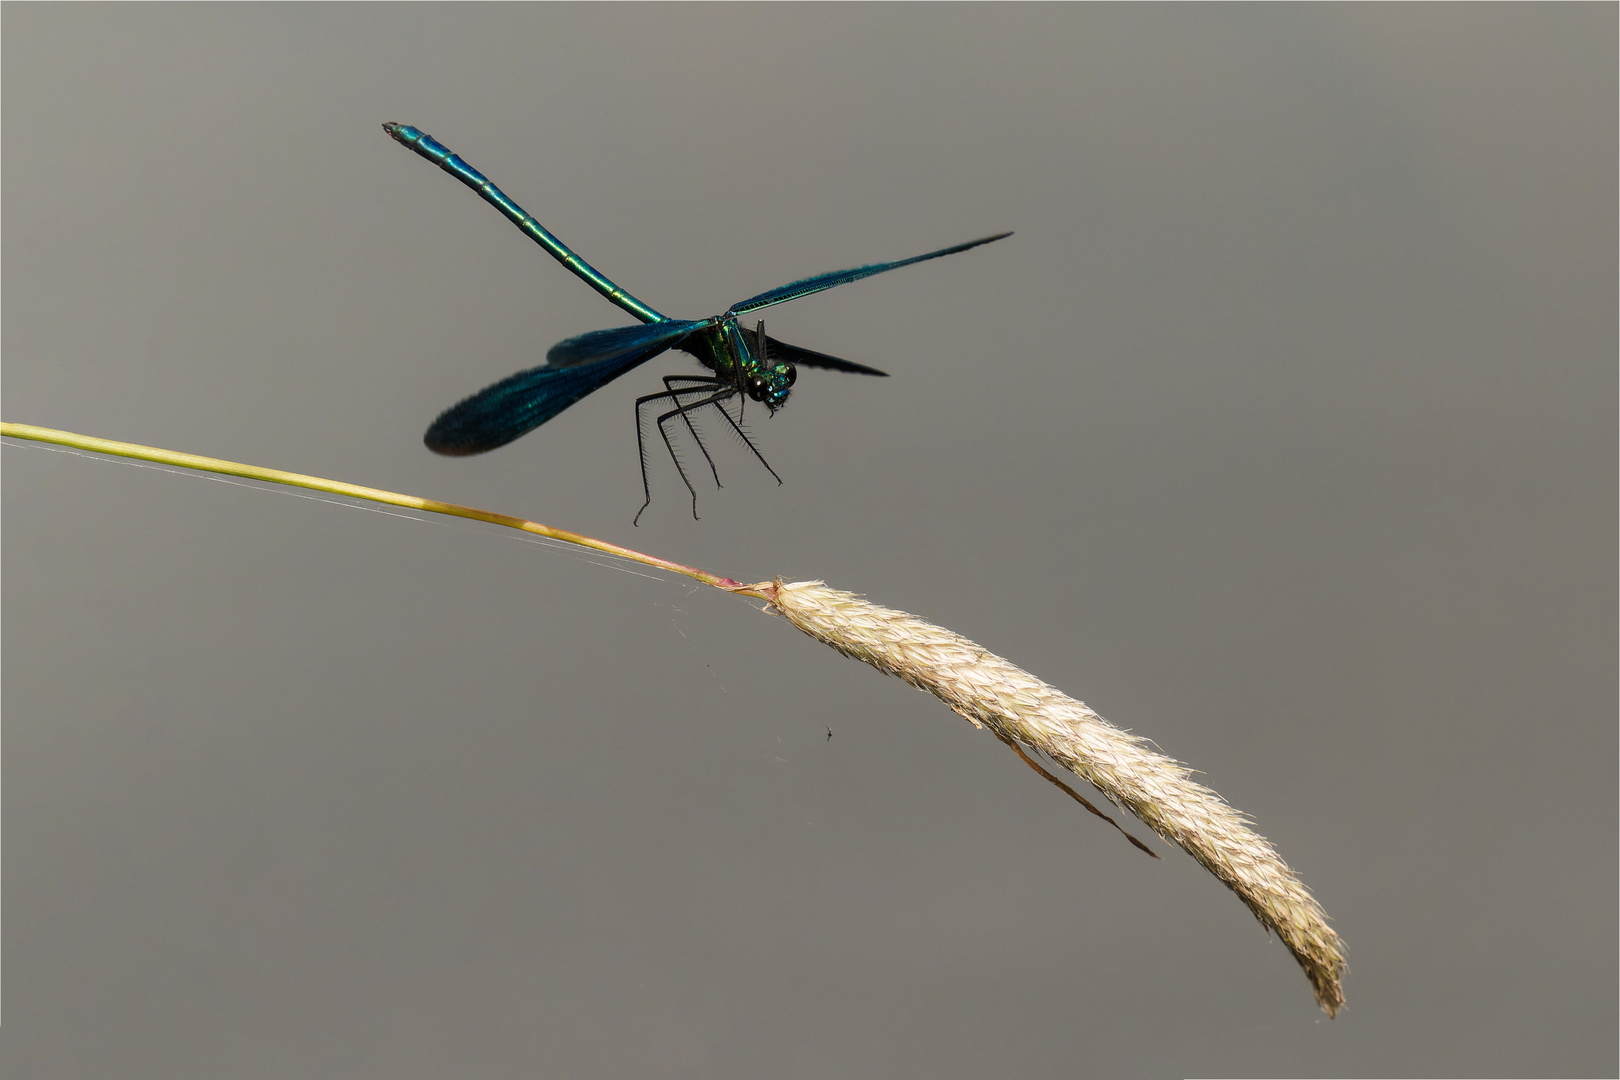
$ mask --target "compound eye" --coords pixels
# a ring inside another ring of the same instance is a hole
[[[783,382],[783,387],[789,387],[793,386],[796,380],[796,369],[794,365],[790,363],[782,363],[777,366],[776,370]]]
[[[748,377],[746,387],[748,395],[756,401],[765,401],[770,392],[770,384],[764,376],[756,373]]]

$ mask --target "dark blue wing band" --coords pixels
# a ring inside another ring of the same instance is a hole
[[[583,397],[669,348],[702,322],[670,319],[662,323],[601,331],[565,341],[552,349],[553,355],[568,346],[576,346],[565,354],[570,362],[561,366],[553,363],[514,374],[476,393],[441,414],[424,434],[424,443],[434,452],[457,457],[482,453],[509,443],[560,413]],[[584,351],[587,341],[599,347],[593,355]],[[650,333],[657,326],[662,332]]]
[[[557,343],[547,352],[547,365],[551,367],[572,367],[613,359],[631,352],[662,343],[666,348],[713,320],[679,320],[668,319],[644,325],[621,327],[590,332]]]
[[[728,309],[727,315],[736,315],[758,310],[908,265],[963,251],[1013,235],[1008,232],[961,244],[899,261],[867,265],[842,271],[815,276],[785,285],[740,302]]]

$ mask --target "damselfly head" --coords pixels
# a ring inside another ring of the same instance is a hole
[[[745,378],[745,389],[751,399],[764,403],[771,413],[784,404],[796,379],[796,367],[792,364],[784,361],[775,363],[764,362]]]
[[[796,369],[793,364],[785,361],[772,362],[768,355],[768,339],[765,333],[763,319],[756,324],[753,336],[753,371],[744,379],[744,389],[752,399],[764,403],[771,414],[784,404],[791,388],[796,380]]]

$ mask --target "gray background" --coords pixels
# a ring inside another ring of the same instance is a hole
[[[747,603],[676,580],[620,572],[480,526],[422,522],[10,444],[5,451],[4,1017],[0,1069],[8,1077],[750,1077],[1609,1074],[1616,1072],[1615,371],[1616,8],[1524,7],[908,7],[6,7],[4,14],[4,416],[520,513],[740,578],[819,577],[964,632],[1158,742],[1255,820],[1320,897],[1350,947],[1349,1010],[1327,1022],[1294,963],[1226,890],[1177,850],[1151,862],[937,702],[815,644]],[[665,312],[696,317],[793,278],[1015,228],[1013,239],[772,310],[773,334],[892,371],[888,381],[807,371],[786,411],[753,426],[784,487],[717,432],[724,491],[704,490],[697,523],[666,460],[642,525],[630,401],[690,360],[656,361],[487,458],[437,459],[418,440],[437,411],[582,331],[629,322],[460,186],[384,136],[381,121],[413,122],[461,153],[611,276]]]

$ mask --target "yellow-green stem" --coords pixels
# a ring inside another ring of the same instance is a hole
[[[311,476],[30,425],[0,422],[0,435],[67,446],[88,451],[303,488],[380,503],[491,523],[612,554],[646,565],[678,573],[724,590],[767,598],[748,586],[743,586],[732,579],[551,526],[505,514]]]

